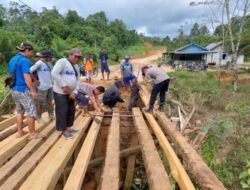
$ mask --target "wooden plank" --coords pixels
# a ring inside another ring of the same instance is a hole
[[[170,184],[168,177],[168,176],[161,161],[160,157],[158,153],[152,137],[145,121],[139,108],[133,108],[133,113],[137,115],[141,115],[141,117],[138,117],[134,118],[134,123],[138,134],[139,142],[141,146],[144,163],[146,169],[148,181],[150,189],[159,190],[171,190],[173,189]]]
[[[17,170],[24,161],[41,145],[44,141],[44,139],[37,139],[31,141],[21,150],[5,164],[0,168],[1,172],[0,173],[0,185],[16,170]],[[53,122],[47,126],[42,132],[44,134],[48,136],[55,130],[55,122]]]
[[[159,141],[160,145],[164,152],[164,153],[166,156],[171,169],[171,173],[181,189],[184,190],[195,190],[195,189],[189,177],[186,172],[177,156],[171,146],[163,132],[158,124],[155,120],[153,115],[149,113],[145,113],[144,111],[144,114],[146,118],[150,124],[156,136]],[[150,101],[149,100],[148,95],[147,97],[145,93],[140,96],[145,105],[146,104]]]
[[[118,190],[119,188],[119,181],[120,175],[119,177],[120,157],[119,155],[120,151],[120,123],[119,113],[113,113],[113,116],[111,122],[110,129],[107,141],[106,155],[105,162],[101,179],[100,189],[103,190]]]
[[[226,189],[212,171],[202,159],[201,157],[193,148],[188,142],[184,136],[178,131],[175,128],[169,119],[162,113],[156,113],[157,118],[161,124],[163,128],[163,129],[170,139],[176,148],[184,163],[189,172],[192,174],[196,181],[201,187],[202,189],[206,189],[217,190],[217,189],[224,190]]]
[[[12,175],[1,185],[0,190],[6,190],[6,189],[10,190],[14,190],[18,188],[25,180],[36,166],[43,158],[49,150],[55,143],[59,138],[61,135],[62,134],[55,131],[37,150],[37,151],[32,154],[17,170],[13,175]]]
[[[12,116],[12,117],[0,122],[0,131],[1,131],[9,127],[10,126],[15,124],[16,122],[16,116]]]
[[[28,128],[24,129],[25,135],[19,138],[16,138],[16,134],[14,134],[9,137],[2,142],[6,144],[0,148],[0,166],[4,163],[10,158],[14,155],[28,143],[29,134],[27,129]],[[45,123],[44,124],[40,124],[36,123],[36,131],[38,131],[38,132],[45,128],[46,125],[51,122],[49,118],[47,117],[45,118],[44,119]],[[11,140],[11,141],[8,140],[12,139]]]
[[[127,164],[127,168],[125,180],[124,187],[125,190],[130,190],[131,188],[132,183],[134,174],[134,170],[135,166],[136,155],[132,155],[128,157]],[[130,148],[135,147],[138,143],[138,139],[136,134],[133,134],[131,138],[130,147]]]
[[[66,183],[64,187],[64,190],[79,190],[81,189],[83,180],[85,176],[86,171],[88,167],[88,164],[90,160],[99,131],[100,130],[101,122],[96,122],[96,120],[93,120],[93,122],[90,128],[86,138],[76,160]],[[98,120],[102,121],[102,117],[97,117]]]
[[[25,190],[29,189],[40,190],[49,190],[54,189],[55,186],[58,181],[58,180],[63,172],[66,165],[73,153],[77,145],[80,141],[92,118],[88,117],[78,117],[75,122],[74,124],[74,128],[80,130],[80,131],[81,132],[73,137],[75,138],[67,140],[62,136],[52,148],[27,179],[22,185],[19,190]]]
[[[201,157],[193,148],[179,131],[177,131],[174,125],[167,117],[164,113],[156,112],[156,116],[163,128],[163,129],[168,136],[181,157],[184,163],[184,164],[188,170],[193,176],[198,184],[203,188],[201,189],[205,189],[218,190],[216,189],[224,190],[226,189],[222,183],[221,182],[207,165],[202,159]],[[145,95],[140,97],[143,99],[145,105],[148,101],[148,96],[146,93]],[[145,89],[145,87],[142,88]]]
[[[4,130],[0,132],[0,141],[1,141],[14,133],[17,132],[17,128],[16,124],[10,126]],[[27,122],[25,119],[24,124],[24,126],[22,127],[26,127],[27,126]]]

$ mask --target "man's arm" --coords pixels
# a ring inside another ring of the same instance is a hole
[[[40,81],[39,83],[39,79],[36,78],[33,74],[33,72],[37,71],[41,66],[41,62],[36,62],[35,64],[30,67],[31,76],[30,74],[31,79],[35,82],[36,85],[39,85]]]
[[[96,97],[90,96],[89,98],[96,111],[102,116],[103,116],[103,112],[102,112],[100,107],[99,107],[97,102],[95,98]]]
[[[24,76],[26,84],[28,87],[30,91],[33,98],[36,99],[38,98],[38,96],[33,86],[31,77],[29,73],[24,73]]]

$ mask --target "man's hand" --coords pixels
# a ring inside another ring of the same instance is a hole
[[[103,113],[100,109],[98,112],[101,117],[105,116],[104,115],[104,111]]]
[[[64,86],[66,87],[62,87],[64,93],[66,94],[70,94],[70,90],[68,86]]]
[[[35,80],[34,82],[36,86],[39,86],[40,82],[39,80]]]
[[[31,91],[32,98],[35,100],[39,99],[38,98],[38,95],[35,91]]]
[[[69,96],[70,99],[75,100],[76,99],[76,95],[73,93],[72,92]]]

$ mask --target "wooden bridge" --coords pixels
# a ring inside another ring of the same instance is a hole
[[[156,112],[155,116],[142,112],[140,108],[134,108],[132,112],[123,112],[118,109],[105,113],[105,117],[83,117],[78,113],[73,127],[81,131],[72,140],[66,140],[59,132],[55,131],[55,121],[51,121],[43,115],[45,123],[41,124],[36,123],[36,129],[47,135],[47,139],[38,139],[30,141],[28,138],[28,130],[25,126],[26,135],[20,138],[16,138],[15,116],[0,123],[0,190],[12,190],[16,189],[25,190],[48,190],[59,189],[70,190],[93,189],[113,190],[124,189],[131,189],[135,165],[136,155],[141,153],[148,181],[149,189],[156,190],[169,190],[174,189],[171,184],[170,177],[174,179],[181,190],[194,190],[198,185],[200,189],[218,190],[222,190],[226,189],[198,154],[181,134],[177,131],[175,127],[164,113]],[[141,96],[141,103],[148,103],[149,94],[145,93]],[[95,180],[92,184],[86,182],[87,173],[93,174],[90,178]],[[129,147],[122,145],[122,141],[126,141]],[[163,151],[163,156],[159,156],[159,150]]]

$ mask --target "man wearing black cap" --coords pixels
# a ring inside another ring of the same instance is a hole
[[[30,63],[29,58],[31,57],[33,48],[31,44],[27,43],[21,43],[21,45],[16,47],[20,51],[9,61],[9,73],[16,73],[16,79],[15,83],[11,88],[11,94],[16,103],[17,119],[17,125],[18,133],[17,137],[20,137],[24,135],[23,129],[23,125],[24,113],[27,119],[31,139],[44,137],[43,135],[35,132],[35,127],[36,109],[34,99],[37,99],[37,94],[32,84],[32,80],[30,74]]]
[[[80,73],[79,68],[77,64],[82,56],[81,49],[73,48],[69,53],[68,58],[62,58],[57,61],[52,71],[52,75],[54,79],[54,83],[53,87],[55,104],[56,122],[56,129],[63,132],[64,137],[67,139],[72,139],[74,134],[80,133],[77,129],[70,128],[73,126],[75,115],[75,94],[77,94],[80,80]]]
[[[158,92],[160,95],[160,100],[159,111],[163,112],[163,108],[165,100],[166,91],[168,91],[168,88],[170,79],[168,75],[161,69],[158,67],[151,67],[145,66],[141,68],[143,78],[152,82],[153,86],[151,93],[150,99],[149,106],[145,111],[151,113],[153,112],[154,103],[155,103]]]
[[[46,50],[41,53],[41,57],[30,69],[31,73],[37,72],[37,78],[35,83],[37,86],[38,91],[37,110],[37,121],[40,123],[44,122],[43,121],[41,117],[43,112],[43,111],[47,110],[49,115],[50,119],[54,119],[54,111],[52,102],[53,100],[53,86],[51,72],[51,63],[53,56],[52,52]]]

